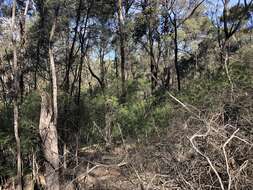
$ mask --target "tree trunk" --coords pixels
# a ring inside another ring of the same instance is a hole
[[[58,140],[56,127],[54,123],[53,111],[52,107],[52,103],[50,95],[45,92],[41,92],[41,110],[39,128],[39,132],[41,137],[45,159],[46,160],[45,165],[46,170],[45,175],[47,190],[58,190],[60,189],[59,180],[59,171],[58,173],[59,165],[59,161],[58,144]]]
[[[83,60],[84,56],[83,53],[81,56],[79,68],[78,73],[78,85],[77,100],[77,105],[80,105],[81,91],[82,77],[83,64]]]
[[[116,83],[117,93],[117,97],[120,98],[120,93],[119,80],[119,76],[118,65],[119,67],[118,58],[118,54],[117,47],[114,51],[115,55],[114,60],[114,67],[115,71]]]
[[[74,55],[75,45],[77,41],[78,34],[78,30],[80,22],[81,15],[82,1],[84,0],[79,0],[79,4],[77,9],[76,12],[76,21],[74,31],[74,35],[70,50],[68,57],[68,62],[66,70],[66,73],[64,81],[65,83],[64,88],[65,86],[65,91],[67,92],[69,91],[70,83],[70,75],[71,67],[75,59]]]
[[[120,66],[121,70],[121,84],[122,92],[121,96],[123,103],[125,100],[126,96],[126,92],[125,75],[125,36],[124,25],[124,21],[122,9],[122,0],[118,0],[117,5],[118,3],[118,23],[119,27],[120,43],[120,50],[121,62]]]
[[[53,54],[52,47],[49,47],[49,54],[50,62],[50,66],[52,81],[52,86],[53,102],[53,107],[54,125],[57,126],[58,109],[57,100],[57,82],[56,71],[55,67],[54,58]]]
[[[181,84],[180,73],[180,69],[178,63],[178,41],[177,20],[176,15],[174,15],[175,19],[174,17],[174,24],[173,22],[174,28],[174,61],[176,72],[177,77],[177,81],[178,91],[182,90],[181,89]]]
[[[12,23],[11,27],[12,31],[12,36],[13,56],[13,69],[14,81],[13,88],[14,92],[13,107],[14,127],[14,131],[16,143],[17,171],[17,185],[16,189],[18,190],[22,190],[22,166],[21,151],[21,147],[19,135],[19,125],[18,121],[19,119],[18,102],[19,82],[18,70],[17,57],[17,51],[15,35],[15,24],[16,4],[16,0],[13,1],[12,16]]]
[[[104,91],[106,86],[105,75],[106,71],[104,57],[104,50],[102,46],[103,46],[102,44],[99,50],[99,56],[100,68],[100,72],[101,88],[104,93]]]
[[[153,19],[154,15],[152,14],[144,14],[146,15],[145,18],[147,22],[148,26],[147,38],[148,44],[148,49],[147,49],[149,56],[150,61],[150,65],[151,83],[151,93],[153,93],[156,91],[157,87],[158,66],[155,58],[154,47],[154,42],[153,33],[154,29],[152,28],[155,26],[152,26],[151,21]],[[147,0],[145,0],[144,3],[143,11],[145,11],[146,8],[152,4]]]
[[[169,48],[169,44],[167,40],[165,40],[165,48],[164,52],[165,50],[164,61],[165,65],[167,65],[165,69],[165,79],[164,83],[165,81],[164,87],[168,90],[170,89],[170,85],[171,73],[170,64],[168,58]],[[162,17],[164,17],[163,29],[163,33],[166,35],[170,34],[169,33],[169,26],[170,28],[169,18],[168,14],[166,14]],[[165,8],[167,9],[169,8],[168,1],[165,1]]]
[[[17,100],[14,100],[13,107],[14,105],[14,129],[16,144],[16,148],[17,154],[16,152],[17,166],[17,185],[16,189],[18,190],[22,190],[22,169],[21,148],[19,134],[18,128],[19,128],[18,124],[19,114],[17,102]]]
[[[41,95],[41,111],[39,129],[43,145],[43,149],[46,162],[45,164],[46,170],[46,185],[48,190],[60,190],[59,177],[59,152],[58,147],[57,122],[58,113],[57,102],[57,85],[56,72],[52,47],[53,42],[52,41],[56,25],[56,21],[57,15],[55,17],[52,28],[50,33],[49,44],[49,54],[50,66],[52,81],[52,99],[47,93],[43,92]]]
[[[225,40],[223,50],[222,49],[223,54],[223,58],[225,71],[229,82],[230,83],[231,95],[231,102],[233,99],[234,89],[234,85],[230,74],[228,66],[229,64],[229,49],[227,45],[227,43]]]
[[[148,37],[149,45],[149,50],[150,64],[151,80],[151,91],[152,93],[156,91],[157,83],[157,77],[158,73],[157,72],[157,68],[154,54],[154,50],[153,45],[154,45],[154,41],[152,37],[151,26],[149,25]]]
[[[153,44],[150,48],[150,61],[151,77],[151,89],[152,93],[156,91],[157,83],[157,75],[156,64],[154,59],[153,50],[153,46],[152,48]]]

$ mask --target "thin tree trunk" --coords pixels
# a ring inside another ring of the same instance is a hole
[[[79,70],[78,76],[79,74],[78,79],[78,86],[77,101],[77,105],[80,105],[81,89],[82,79],[82,67],[83,63],[81,61],[80,65]]]
[[[24,74],[21,72],[19,75],[19,85],[20,97],[20,101],[21,105],[23,102],[24,92],[25,94],[24,90],[25,92],[24,81]]]
[[[99,51],[99,55],[100,69],[100,79],[102,83],[100,84],[102,84],[101,86],[103,93],[105,90],[106,85],[105,76],[106,69],[105,67],[104,54],[104,50],[102,46],[102,44]]]
[[[22,190],[22,167],[21,150],[21,146],[20,141],[18,127],[19,129],[18,121],[19,117],[19,113],[18,109],[17,100],[14,100],[13,107],[14,105],[14,129],[16,144],[17,154],[16,152],[17,162],[17,185],[16,189],[18,190]]]
[[[167,40],[165,42],[166,46],[165,44],[165,50],[164,61],[167,68],[164,70],[166,71],[165,74],[166,78],[165,76],[166,81],[165,79],[165,83],[164,85],[167,90],[169,90],[170,86],[171,71],[170,70],[170,64],[168,59],[169,45],[169,44]],[[165,35],[168,35],[169,33],[169,17],[166,13],[164,16],[163,31]],[[165,8],[167,9],[169,8],[168,1],[165,1]]]
[[[64,81],[65,83],[64,87],[65,87],[66,92],[68,92],[70,87],[70,73],[71,67],[75,59],[74,55],[75,45],[77,41],[78,33],[79,24],[81,16],[82,1],[84,0],[79,0],[79,4],[77,9],[76,12],[77,13],[76,17],[76,21],[74,31],[74,35],[70,50],[68,58],[68,61],[66,73]]]
[[[230,83],[231,95],[231,102],[233,99],[234,89],[234,85],[230,74],[228,66],[229,64],[229,49],[227,45],[227,41],[225,41],[224,44],[223,51],[222,49],[223,54],[223,58],[225,71],[229,82]]]
[[[15,35],[15,24],[16,4],[16,0],[13,0],[12,17],[12,26],[11,24],[12,32],[12,36],[13,56],[13,65],[14,85],[14,94],[13,107],[14,127],[14,131],[16,143],[17,171],[17,185],[16,189],[18,190],[22,190],[22,166],[21,151],[21,147],[19,135],[19,125],[18,120],[19,120],[18,101],[18,93],[19,89],[18,72],[17,55],[17,51]]]
[[[64,143],[63,148],[63,167],[65,171],[67,168],[67,147],[66,143]]]
[[[77,101],[77,105],[80,105],[81,89],[82,80],[82,76],[83,65],[84,57],[84,53],[82,53],[80,61],[80,64],[78,74],[78,86]]]
[[[57,82],[56,71],[54,59],[53,50],[52,48],[54,32],[55,32],[57,16],[56,15],[51,29],[49,41],[49,54],[50,66],[52,81],[52,86],[53,104],[53,113],[54,119],[53,117],[54,123],[54,125],[57,126],[58,109],[57,100]]]
[[[124,28],[124,21],[122,9],[122,0],[118,0],[117,5],[118,3],[118,23],[119,27],[120,41],[120,47],[121,65],[121,84],[122,92],[121,96],[123,103],[125,100],[126,96],[126,92],[125,75],[125,32],[123,26]]]
[[[174,26],[174,61],[176,72],[177,77],[177,81],[178,91],[182,90],[181,89],[181,86],[180,71],[178,63],[178,37],[177,24],[177,20],[176,15],[174,15],[175,19],[174,17],[174,24],[173,22]]]
[[[50,66],[52,81],[52,87],[53,101],[53,105],[54,125],[57,126],[58,109],[57,100],[57,83],[56,72],[53,53],[52,47],[49,47],[49,54],[50,62]]]
[[[115,73],[116,80],[117,94],[118,99],[120,96],[119,80],[119,76],[118,65],[118,53],[116,48],[115,50],[115,57],[114,61]]]
[[[153,34],[152,27],[150,21],[154,15],[146,15],[146,19],[148,23],[148,36],[147,34],[148,42],[148,46],[149,46],[147,50],[149,54],[150,64],[151,82],[151,93],[154,93],[156,91],[157,85],[157,81],[158,69],[157,64],[155,59],[154,48],[154,40],[152,34]],[[145,10],[149,3],[149,1],[145,0],[145,6],[144,10]]]
[[[152,93],[155,92],[157,85],[157,70],[156,63],[154,55],[154,50],[153,48],[154,42],[152,38],[151,27],[149,26],[148,38],[149,40],[149,50],[150,64],[151,80],[151,89]]]

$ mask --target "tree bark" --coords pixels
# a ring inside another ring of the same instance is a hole
[[[170,67],[170,63],[168,59],[169,49],[169,44],[168,40],[165,39],[164,59],[164,63],[166,66],[164,70],[164,85],[165,89],[169,90],[170,88],[171,71]],[[170,25],[169,20],[169,15],[167,14],[166,13],[163,17],[164,21],[163,26],[163,33],[164,35],[168,35],[170,31],[169,30]],[[169,2],[166,0],[164,6],[165,10],[168,10],[169,8]]]
[[[53,53],[52,48],[51,46],[49,49],[50,66],[52,81],[52,86],[53,102],[53,112],[54,118],[53,116],[54,121],[54,125],[57,126],[58,109],[57,98],[57,84],[56,71],[55,66]]]
[[[152,93],[156,91],[157,83],[157,75],[158,75],[157,71],[156,62],[154,57],[153,42],[151,31],[149,31],[149,43],[150,49],[149,47],[150,51],[149,49],[150,53],[149,51],[150,57],[150,61],[151,77],[151,89]]]
[[[57,99],[57,82],[56,71],[53,52],[52,46],[53,44],[53,38],[56,26],[56,20],[57,18],[55,17],[51,30],[50,34],[49,43],[49,54],[50,66],[52,82],[52,90],[53,104],[52,102],[53,108],[53,122],[56,127],[57,125],[58,110]]]
[[[22,168],[21,147],[19,133],[19,124],[18,119],[19,121],[18,101],[19,83],[18,69],[17,56],[16,38],[15,35],[15,24],[16,4],[16,0],[13,0],[12,15],[12,22],[11,26],[12,34],[13,57],[13,68],[14,82],[13,89],[14,93],[13,102],[13,107],[14,127],[14,131],[16,143],[16,149],[17,169],[17,185],[16,189],[18,190],[22,190]]]
[[[42,141],[44,154],[46,162],[45,161],[46,173],[46,185],[48,190],[60,190],[59,177],[59,152],[58,147],[57,122],[58,113],[57,100],[57,85],[56,72],[53,51],[52,47],[53,43],[53,38],[55,30],[57,16],[55,16],[51,30],[49,40],[49,57],[51,74],[52,82],[52,97],[47,94],[44,91],[41,95],[41,111],[39,127],[40,134]]]
[[[59,166],[59,162],[58,143],[58,139],[56,127],[54,124],[53,111],[52,107],[52,103],[50,95],[45,92],[41,92],[41,112],[40,117],[39,130],[43,146],[43,150],[46,162],[45,163],[46,172],[45,173],[46,184],[47,190],[58,190],[60,189],[59,180],[59,171],[58,173]]]
[[[121,96],[123,103],[125,100],[126,96],[126,92],[125,75],[125,37],[124,24],[124,20],[122,8],[122,0],[118,0],[117,4],[118,6],[118,23],[120,39],[120,50],[121,62],[120,66],[121,70],[121,85],[122,91]]]
[[[81,56],[79,68],[78,73],[78,85],[77,100],[77,105],[80,105],[81,91],[82,77],[83,64],[83,60],[84,56],[83,53]]]
[[[16,189],[18,190],[22,190],[22,166],[21,149],[21,145],[19,135],[19,130],[18,132],[19,126],[18,120],[19,118],[19,114],[17,102],[15,99],[13,104],[14,108],[14,129],[16,144],[16,148],[17,154],[16,152],[17,166],[17,185]]]

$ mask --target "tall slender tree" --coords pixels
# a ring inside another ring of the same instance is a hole
[[[21,153],[21,146],[19,134],[19,115],[18,104],[19,84],[19,72],[18,68],[17,51],[17,46],[16,31],[15,27],[16,23],[16,0],[13,0],[12,9],[12,20],[11,24],[12,40],[13,60],[13,76],[14,80],[13,85],[13,89],[14,93],[13,98],[13,110],[14,126],[14,130],[16,142],[16,148],[17,168],[17,185],[16,189],[18,190],[22,190],[22,169],[21,162],[22,164]]]
[[[180,69],[178,61],[179,57],[178,58],[179,46],[178,31],[179,29],[186,20],[191,17],[198,8],[204,1],[205,0],[197,0],[191,1],[187,0],[189,1],[171,1],[171,5],[169,6],[170,8],[168,9],[169,13],[168,12],[170,20],[170,21],[172,25],[174,33],[173,37],[174,47],[174,63],[176,71],[177,80],[177,84],[178,90],[179,92],[181,89],[181,80]]]
[[[125,36],[124,23],[123,8],[122,4],[122,0],[116,0],[117,8],[118,26],[120,42],[120,59],[121,77],[121,97],[123,102],[124,102],[126,97],[126,93],[125,70],[126,59],[125,58]]]
[[[45,92],[41,92],[41,109],[40,122],[39,126],[40,134],[43,144],[43,149],[46,161],[45,163],[46,169],[46,175],[47,189],[52,190],[60,190],[59,175],[59,161],[60,163],[59,157],[58,142],[57,125],[58,113],[57,90],[57,80],[53,49],[53,39],[55,32],[59,7],[56,7],[52,25],[49,35],[49,43],[48,52],[49,56],[50,70],[52,82],[52,96]]]

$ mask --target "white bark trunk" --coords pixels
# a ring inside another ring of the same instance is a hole
[[[52,99],[47,93],[43,92],[41,95],[41,110],[39,130],[40,130],[40,135],[42,139],[43,145],[44,154],[46,161],[45,165],[46,167],[46,184],[47,190],[60,190],[59,177],[59,162],[60,164],[59,155],[58,145],[57,122],[58,113],[57,100],[57,85],[56,72],[53,52],[52,45],[52,41],[56,25],[56,19],[55,17],[53,24],[50,34],[49,41],[49,54],[50,68],[52,80]]]
[[[52,85],[53,101],[53,117],[54,125],[57,126],[58,109],[57,98],[57,84],[56,71],[55,67],[54,58],[53,54],[52,47],[49,47],[49,54],[50,62],[50,66],[52,81]]]
[[[41,111],[39,129],[43,145],[43,150],[46,161],[45,165],[46,167],[46,185],[48,190],[59,190],[59,171],[58,173],[59,166],[59,162],[58,143],[58,139],[56,127],[53,122],[53,114],[51,96],[44,92],[41,95]]]
[[[22,190],[22,168],[21,149],[19,134],[19,130],[18,132],[19,125],[18,120],[19,120],[18,101],[19,84],[18,77],[18,73],[17,54],[16,40],[15,33],[15,24],[16,4],[16,0],[13,0],[12,15],[12,21],[11,25],[12,35],[13,58],[13,69],[14,81],[13,88],[14,92],[13,107],[14,131],[16,143],[16,149],[17,169],[17,184],[16,189],[18,190]]]

